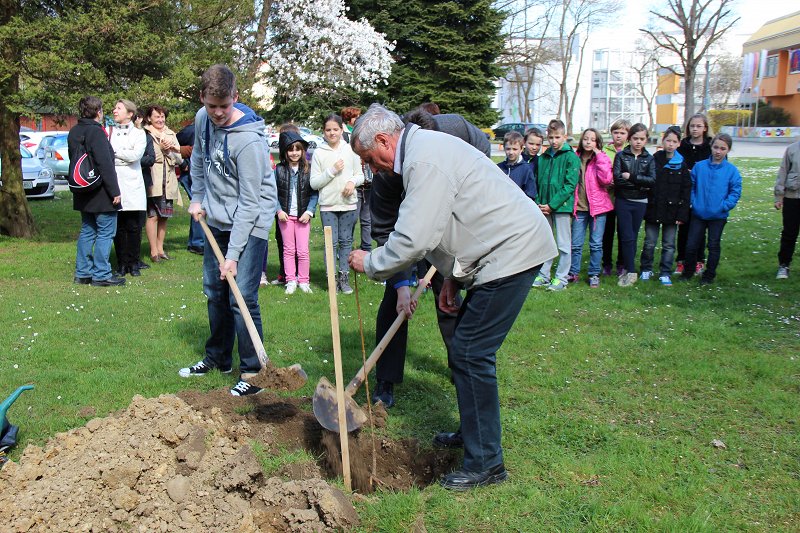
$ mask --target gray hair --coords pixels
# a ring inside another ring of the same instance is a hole
[[[357,140],[360,149],[369,149],[373,148],[375,140],[375,136],[380,133],[385,133],[391,135],[399,132],[404,128],[404,124],[398,115],[378,103],[373,103],[365,113],[356,122],[351,135],[351,145],[355,146]]]

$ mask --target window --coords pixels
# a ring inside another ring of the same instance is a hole
[[[767,57],[765,72],[765,77],[773,77],[777,76],[778,59],[778,55],[772,55]]]

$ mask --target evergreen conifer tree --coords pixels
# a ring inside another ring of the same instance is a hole
[[[443,113],[460,113],[478,126],[489,126],[497,120],[497,112],[490,108],[495,89],[493,81],[502,74],[496,60],[503,47],[501,29],[503,14],[492,6],[491,0],[461,1],[386,0],[379,3],[366,0],[348,1],[350,18],[366,18],[376,30],[385,34],[388,41],[397,41],[393,56],[396,61],[387,85],[379,87],[377,99],[398,112],[403,113],[427,101],[437,102]]]

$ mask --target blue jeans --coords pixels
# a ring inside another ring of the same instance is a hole
[[[116,234],[117,220],[117,211],[102,213],[91,213],[81,212],[82,225],[77,244],[76,264],[75,277],[82,278],[90,278],[95,281],[107,280],[113,276],[109,259],[112,243]]]
[[[619,237],[619,247],[623,260],[623,266],[628,273],[635,273],[635,258],[638,236],[647,206],[647,202],[637,202],[618,197],[615,199],[615,209],[617,217],[617,226]]]
[[[659,276],[671,275],[673,268],[673,263],[675,251],[677,224],[662,224],[646,222],[645,227],[645,238],[642,252],[640,258],[640,268],[642,272],[653,270],[655,248],[658,238],[660,229],[662,236],[660,265]]]
[[[705,268],[701,279],[712,282],[716,276],[716,270],[720,260],[721,252],[721,236],[727,219],[713,220],[705,220],[693,215],[689,225],[689,229],[684,267],[684,277],[690,277],[694,274],[697,262],[702,255],[703,240],[707,234],[707,241],[708,253]]]
[[[240,362],[240,373],[257,373],[262,368],[257,355],[257,349],[253,344],[241,313],[227,281],[220,280],[219,264],[210,245],[204,248],[203,273],[203,286],[207,299],[210,334],[205,346],[206,355],[204,359],[205,364],[225,370],[232,368],[232,353],[234,341],[238,339],[238,350]],[[251,235],[238,261],[236,281],[261,339],[263,334],[258,292],[263,259],[268,241]],[[230,233],[210,226],[211,231],[218,243],[223,255],[227,252]]]
[[[587,227],[590,227],[590,239],[589,243],[590,255],[590,259],[588,267],[588,276],[599,276],[601,268],[601,264],[603,253],[603,242],[606,220],[606,214],[601,214],[592,218],[588,211],[578,211],[572,222],[572,240],[571,263],[570,274],[579,275],[581,268],[582,252],[586,234]]]
[[[452,353],[449,361],[456,390],[464,445],[464,470],[478,472],[495,467],[503,462],[499,397],[496,373],[496,354],[514,323],[525,301],[539,266],[521,273],[489,282],[469,290],[461,306],[452,343]]]
[[[190,221],[189,236],[187,246],[190,247],[204,248],[205,244],[204,233],[198,221],[195,221],[193,217],[190,217]],[[182,173],[179,179],[180,184],[186,192],[190,202],[192,197],[191,190],[192,181],[189,173]]]
[[[334,266],[335,268],[338,260],[338,272],[349,272],[349,268],[348,257],[352,249],[353,235],[356,222],[358,218],[358,210],[352,210],[350,211],[321,211],[321,219],[324,227],[331,226],[334,252]],[[325,258],[326,269],[327,267],[327,259]]]

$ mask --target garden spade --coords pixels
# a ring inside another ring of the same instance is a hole
[[[272,368],[261,338],[250,314],[246,303],[240,291],[233,275],[228,271],[226,278],[240,310],[253,344],[257,351],[257,355],[262,367],[262,372],[268,371]],[[297,379],[287,379],[284,381],[295,389],[302,387],[307,381],[307,374],[298,363],[285,368]],[[225,259],[213,234],[204,219],[200,217],[199,222],[205,234],[208,241],[211,246],[220,265],[224,263]]]
[[[367,415],[352,398],[363,383],[369,373],[374,367],[389,343],[406,319],[405,313],[400,312],[394,322],[361,368],[347,386],[344,392],[345,415],[348,433],[357,430],[367,421]],[[336,388],[323,376],[319,381],[314,394],[312,404],[314,415],[322,426],[332,432],[339,432],[339,409]],[[436,270],[432,265],[421,281],[411,299],[416,301],[430,282]]]

